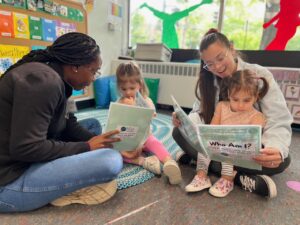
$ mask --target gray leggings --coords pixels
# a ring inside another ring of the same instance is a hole
[[[281,173],[290,165],[291,159],[290,155],[288,155],[288,157],[276,168],[270,168],[262,167],[262,170],[256,170],[244,168],[236,166],[234,167],[237,172],[252,175],[257,175],[262,174],[271,176],[277,174]],[[181,147],[181,149],[193,159],[197,162],[197,159],[198,151],[193,148],[184,138],[181,134],[178,128],[174,127],[172,135],[177,144]],[[209,172],[211,172],[219,176],[220,176],[222,168],[221,163],[215,161],[211,161],[209,167]]]

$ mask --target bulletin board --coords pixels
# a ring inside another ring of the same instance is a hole
[[[0,20],[0,59],[2,63],[14,63],[31,50],[45,48],[49,45],[51,45],[54,40],[62,34],[74,31],[83,33],[87,33],[87,14],[82,4],[77,2],[66,0],[44,0],[42,3],[55,4],[55,10],[57,6],[57,13],[50,10],[53,8],[47,9],[45,4],[43,9],[34,8],[34,12],[32,8],[28,10],[28,1],[8,1],[2,0],[0,6],[0,18],[1,16],[1,10],[5,14],[9,14],[13,17],[12,32],[11,36],[1,33],[1,27],[3,29],[3,19],[1,25],[1,17]],[[21,17],[19,16],[27,17],[23,20],[28,29],[28,33],[22,34],[16,30],[16,26],[20,30],[15,18],[16,16]],[[36,19],[41,19],[42,35],[37,38],[32,35],[36,32],[32,28],[33,25],[28,23],[34,23]],[[82,91],[74,94],[73,98],[79,98],[91,96],[91,88],[89,87]],[[48,36],[44,32],[52,29],[43,29],[48,26],[47,22],[55,21],[55,34]],[[21,2],[26,5],[20,7],[16,6],[16,2]],[[0,67],[0,75],[5,71],[1,71],[1,65]],[[4,2],[12,2],[11,6],[9,3],[4,4]],[[72,12],[74,15],[76,11],[76,17],[72,16]],[[32,2],[38,2],[33,0]]]

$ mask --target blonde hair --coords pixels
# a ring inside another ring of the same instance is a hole
[[[143,97],[148,97],[149,93],[148,87],[147,86],[144,81],[141,71],[136,62],[130,61],[131,62],[122,63],[119,65],[116,71],[117,85],[119,89],[122,84],[128,81],[134,83],[132,82],[137,82],[140,86],[140,93],[141,93]]]

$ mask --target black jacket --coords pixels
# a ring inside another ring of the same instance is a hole
[[[84,152],[89,150],[89,145],[85,142],[95,135],[82,128],[77,122],[76,117],[72,114],[67,114],[66,109],[67,99],[71,96],[72,88],[62,80],[62,68],[56,64],[47,65],[42,63],[33,62],[31,63],[26,63],[8,72],[4,77],[0,78],[0,187],[13,181],[23,174],[26,169],[33,163],[47,161]]]

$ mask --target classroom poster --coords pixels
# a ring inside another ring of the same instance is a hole
[[[8,11],[0,11],[0,36],[5,37],[13,37],[13,24],[12,13]]]
[[[68,23],[59,21],[57,21],[56,28],[56,36],[58,37],[62,36],[62,35],[70,32],[74,32],[76,31],[75,24]]]
[[[29,48],[25,46],[4,45],[0,45],[0,77],[6,70],[6,69],[23,57],[23,56],[29,52]]]
[[[52,42],[55,41],[56,37],[56,21],[52,20],[46,19],[43,18],[42,21],[43,39],[44,41],[48,41]]]
[[[14,37],[19,38],[29,39],[29,23],[28,16],[26,14],[16,13],[14,11],[13,15],[14,33]]]
[[[30,35],[30,39],[38,40],[42,40],[42,23],[41,18],[33,16],[29,16],[29,23]]]
[[[13,59],[11,58],[0,58],[0,78],[2,74],[4,74],[5,71],[12,65],[13,65]]]
[[[12,1],[14,2],[14,7],[19,8],[27,9],[26,8],[26,1],[24,0],[16,0]]]
[[[27,9],[33,11],[37,11],[37,0],[28,0],[26,1],[27,5]]]

